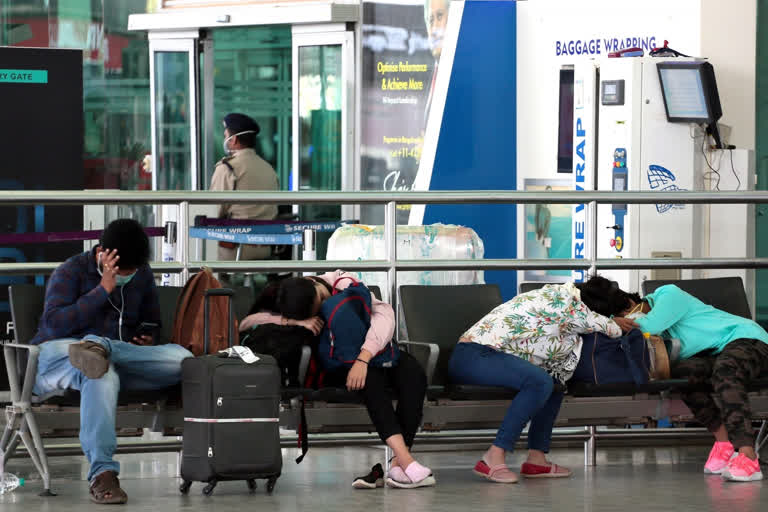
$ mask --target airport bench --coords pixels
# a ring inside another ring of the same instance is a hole
[[[402,286],[400,292],[409,340],[401,346],[415,356],[426,370],[428,385],[422,430],[497,429],[516,391],[501,388],[453,385],[447,375],[448,360],[459,336],[502,301],[496,285],[461,285],[457,286]],[[7,458],[20,442],[24,443],[44,482],[45,490],[50,489],[50,475],[42,442],[44,436],[73,436],[79,429],[79,395],[69,392],[43,398],[32,395],[38,347],[17,343],[4,347],[6,362],[12,382],[12,404],[9,410],[9,420],[0,445]],[[589,436],[585,442],[585,462],[593,464],[596,448],[596,426],[642,423],[666,417],[689,418],[691,413],[679,398],[679,392],[687,387],[687,379],[677,379],[651,382],[646,385],[570,385],[556,425],[588,427]],[[300,406],[303,399],[309,433],[370,432],[374,430],[359,394],[338,388],[284,390],[280,426],[294,430],[298,427]],[[136,434],[144,429],[180,435],[184,417],[178,399],[178,389],[145,393],[120,393],[117,419],[118,432]],[[43,306],[43,289],[29,285],[14,285],[10,287],[12,313],[17,324],[16,341],[27,340],[34,334]],[[749,312],[740,278],[737,282],[712,282],[717,293],[711,299],[707,294],[707,283],[682,282],[677,284],[713,305],[737,314]],[[168,339],[179,288],[161,287],[159,291],[164,325],[162,338]],[[755,418],[768,418],[768,380],[758,383],[749,395]],[[235,306],[239,317],[244,317],[251,300],[241,292]],[[768,434],[764,420],[758,439],[758,449],[764,445]],[[308,360],[310,351],[306,347],[303,359]],[[379,291],[372,287],[373,294],[380,296]],[[731,302],[721,302],[727,296]]]
[[[431,389],[424,415],[423,428],[429,430],[472,428],[498,428],[515,391],[499,388],[456,385],[451,383],[447,373],[448,362],[459,337],[478,320],[503,301],[496,285],[465,285],[461,286],[402,286],[400,293],[409,339],[435,344],[440,349],[435,373],[431,377]],[[662,381],[653,381],[641,386],[630,384],[595,385],[570,383],[557,423],[561,426],[583,426],[622,425],[669,417],[690,417],[690,412],[680,399],[680,392],[689,388],[687,378],[674,378]],[[714,306],[737,315],[750,317],[746,296],[740,277],[675,282],[683,289]],[[761,379],[751,388],[750,399],[755,419],[765,419],[768,415],[768,379]],[[649,281],[644,285],[647,293],[668,282]],[[758,443],[765,443],[766,429],[764,421]]]
[[[44,306],[45,288],[34,285],[9,285],[9,295],[16,342],[4,345],[4,355],[10,385],[11,403],[6,409],[7,422],[0,441],[0,449],[6,461],[12,456],[19,444],[23,443],[43,480],[45,492],[50,493],[50,474],[42,437],[77,437],[80,425],[79,391],[64,390],[38,396],[33,393],[40,347],[26,343],[35,335]],[[141,436],[145,428],[155,432],[178,435],[183,427],[180,385],[162,390],[148,391],[124,391],[119,394],[116,421],[118,435]],[[181,287],[157,287],[161,314],[161,328],[158,334],[158,343],[166,343],[171,339],[176,304],[181,291]],[[248,288],[237,288],[235,292],[234,305],[236,313],[241,318],[247,314],[252,302],[252,291]]]
[[[414,355],[426,370],[428,382],[422,430],[430,431],[498,428],[510,402],[516,394],[514,390],[481,386],[457,385],[451,383],[447,371],[450,356],[460,336],[483,316],[502,303],[500,291],[496,285],[459,285],[455,286],[401,286],[400,294],[408,340],[402,346]],[[693,417],[680,398],[680,393],[691,388],[686,378],[673,378],[661,381],[652,381],[644,385],[626,384],[595,385],[570,382],[556,425],[586,427],[590,435],[585,444],[585,457],[588,464],[594,463],[597,426],[624,426],[630,424],[652,424],[659,419],[668,417],[685,421]],[[373,428],[358,394],[337,387],[309,391],[304,395],[309,433],[371,432]],[[737,315],[749,317],[749,308],[740,277],[676,282],[680,287],[714,306]],[[768,419],[768,379],[759,379],[751,390],[750,399],[755,419]],[[759,448],[765,444],[768,434],[764,420],[757,443]],[[645,286],[648,293],[666,282],[648,281]],[[527,287],[525,291],[541,287],[544,283],[537,283]]]

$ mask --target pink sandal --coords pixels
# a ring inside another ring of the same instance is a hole
[[[542,465],[538,465],[526,462],[522,464],[521,471],[522,476],[528,478],[562,478],[569,477],[573,474],[570,469],[553,464],[548,466]]]
[[[484,460],[480,460],[476,464],[473,470],[474,473],[491,481],[499,483],[518,483],[518,476],[508,468],[505,464],[501,464],[492,466],[488,465]]]

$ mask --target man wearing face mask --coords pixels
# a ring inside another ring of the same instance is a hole
[[[126,503],[127,497],[118,480],[119,463],[113,460],[116,445],[115,420],[118,394],[120,390],[146,390],[161,389],[175,385],[180,381],[182,360],[193,355],[180,345],[172,344],[154,346],[153,331],[140,328],[142,323],[160,325],[160,311],[153,273],[148,263],[150,251],[148,238],[140,224],[133,219],[118,219],[109,224],[102,234],[99,245],[92,250],[73,256],[57,268],[50,278],[46,289],[44,310],[37,333],[30,343],[41,345],[34,393],[39,396],[58,390],[71,389],[80,391],[80,443],[90,465],[89,478],[91,500],[100,504]]]
[[[249,190],[274,191],[279,189],[277,175],[274,168],[255,153],[256,138],[261,128],[251,117],[238,113],[231,113],[224,117],[224,150],[227,155],[217,163],[212,179],[211,190],[216,191]],[[230,219],[273,220],[278,212],[277,205],[241,204],[222,204],[219,209],[219,218]],[[272,249],[268,246],[244,245],[241,251],[241,260],[267,259],[270,255]],[[220,241],[218,252],[218,260],[235,260],[237,248],[235,244]]]

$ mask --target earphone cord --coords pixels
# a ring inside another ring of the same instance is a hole
[[[124,287],[120,285],[121,297],[121,308],[117,308],[108,296],[107,299],[110,304],[119,314],[119,322],[118,333],[120,341],[123,341],[122,336],[123,313],[124,309],[124,300],[123,291]],[[101,252],[99,255],[99,260],[97,263],[97,271],[99,275],[103,276],[103,272],[99,266],[101,263]]]
[[[107,297],[108,301],[113,308],[119,313],[119,333],[118,331],[120,341],[123,341],[122,335],[123,315],[124,305],[123,286],[120,287],[121,295],[121,308],[117,308],[114,304],[109,297]]]

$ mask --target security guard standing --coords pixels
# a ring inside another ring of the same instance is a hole
[[[211,186],[211,191],[251,190],[274,191],[279,189],[277,174],[270,164],[256,154],[255,149],[256,137],[260,130],[259,125],[249,116],[238,113],[231,113],[224,117],[224,150],[227,155],[217,163],[213,176]],[[239,204],[222,204],[219,209],[219,218],[230,219],[273,220],[278,212],[277,205]],[[240,260],[268,259],[271,253],[271,246],[242,245]],[[237,245],[220,241],[218,251],[218,260],[236,260]]]

